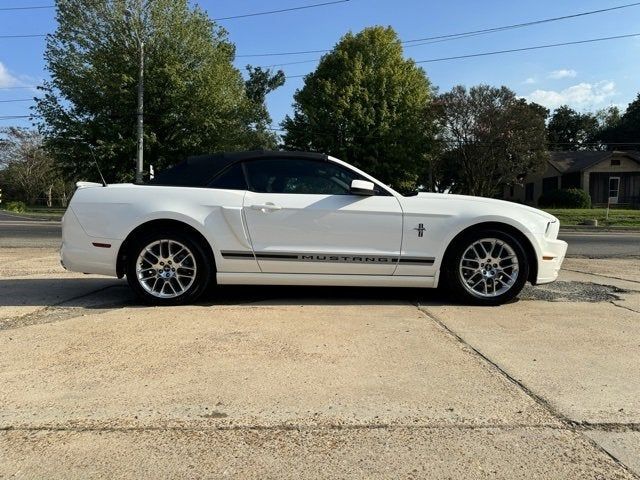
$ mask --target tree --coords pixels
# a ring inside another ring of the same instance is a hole
[[[286,117],[283,123],[285,148],[325,152],[345,160],[400,189],[412,189],[425,169],[427,158],[433,143],[433,120],[429,112],[433,91],[425,72],[412,61],[403,58],[402,46],[393,28],[370,27],[357,34],[350,33],[344,36],[331,52],[323,56],[316,70],[305,77],[305,85],[294,94],[294,115]]]
[[[442,132],[440,136],[443,151],[436,165],[436,173],[440,178],[439,184],[447,186],[454,192],[490,197],[499,193],[503,186],[520,182],[523,177],[529,173],[543,170],[547,156],[546,149],[545,121],[549,111],[541,106],[516,97],[515,93],[506,87],[496,88],[480,84],[468,90],[462,86],[456,86],[451,91],[441,95],[438,100],[439,121]]]
[[[264,147],[274,149],[277,145],[275,137],[269,129],[272,121],[266,106],[266,98],[269,93],[285,84],[285,77],[284,72],[279,71],[274,74],[269,70],[258,67],[247,66],[246,67],[249,77],[245,82],[246,94],[256,110],[256,144],[254,148]]]
[[[610,106],[596,111],[595,116],[598,121],[599,126],[599,130],[601,131],[615,127],[618,125],[621,119],[621,114],[620,109],[616,106]]]
[[[60,186],[60,176],[51,158],[44,150],[41,135],[36,131],[19,128],[12,127],[0,130],[0,181],[5,197],[25,201],[29,204],[35,204],[40,196],[52,195],[54,188]]]
[[[108,181],[133,179],[136,142],[135,133],[140,42],[144,42],[145,78],[145,163],[161,168],[174,164],[186,155],[211,151],[248,148],[275,142],[275,135],[268,131],[263,105],[247,94],[241,72],[233,66],[235,47],[228,40],[226,31],[211,21],[203,11],[186,0],[57,0],[57,30],[47,38],[45,61],[52,78],[43,87],[43,95],[36,108],[43,119],[39,126],[45,136],[47,147],[68,175],[96,177],[95,169],[90,165],[93,151]]]
[[[550,150],[564,151],[572,151],[592,149],[597,138],[598,133],[600,129],[600,125],[597,117],[590,113],[579,113],[565,105],[555,110],[548,125],[548,138]]]
[[[606,145],[609,150],[640,150],[640,93],[635,100],[630,103],[624,113],[617,122],[613,121],[604,129],[599,136],[600,140]]]

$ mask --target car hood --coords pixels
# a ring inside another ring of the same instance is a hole
[[[420,192],[417,196],[418,199],[430,199],[445,200],[449,199],[453,201],[464,203],[468,202],[477,205],[481,204],[494,209],[499,209],[502,211],[512,211],[526,212],[537,215],[548,221],[558,220],[553,215],[536,208],[513,202],[502,200],[482,197],[443,193]]]

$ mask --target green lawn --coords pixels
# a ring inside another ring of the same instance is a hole
[[[612,209],[609,212],[609,218],[607,222],[606,217],[606,209],[546,209],[544,210],[559,218],[562,226],[574,226],[579,225],[586,220],[598,219],[598,227],[605,227],[609,226],[620,227],[633,227],[640,228],[640,210]]]

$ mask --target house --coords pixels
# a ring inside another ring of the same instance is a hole
[[[609,196],[611,204],[640,209],[640,152],[606,151],[563,151],[561,152],[550,152],[546,170],[541,174],[527,176],[521,185],[506,186],[504,190],[504,199],[536,206],[541,195],[550,191],[562,188],[580,188],[589,192],[594,206],[607,206]]]

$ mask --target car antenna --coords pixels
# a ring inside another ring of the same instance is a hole
[[[107,182],[105,180],[98,163],[95,155],[93,151],[93,147],[89,144],[87,144],[89,148],[91,154],[93,158],[94,163],[102,181],[103,188],[107,186]]]

